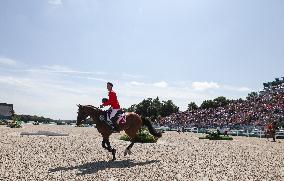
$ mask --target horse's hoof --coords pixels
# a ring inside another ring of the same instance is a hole
[[[131,155],[132,154],[131,150],[128,150],[128,154]]]
[[[131,150],[127,150],[127,148],[124,153],[124,156],[131,155],[132,154]]]

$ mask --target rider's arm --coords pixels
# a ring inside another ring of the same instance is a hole
[[[108,101],[102,104],[103,106],[107,106],[112,104],[115,100],[115,96],[116,96],[114,92],[110,92],[109,94],[109,98]]]

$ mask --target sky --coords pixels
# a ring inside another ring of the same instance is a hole
[[[275,77],[284,77],[284,0],[124,0],[0,0],[0,101],[13,104],[16,113],[43,116],[55,119],[76,119],[77,109],[76,104],[88,104],[99,106],[102,98],[107,96],[106,82],[112,81],[122,107],[126,108],[138,103],[147,98],[154,98],[158,96],[161,100],[172,100],[183,111],[187,109],[188,102],[196,102],[199,106],[204,100],[213,99],[219,96],[224,96],[230,99],[245,98],[251,91],[260,91],[263,87],[263,82],[273,81]]]

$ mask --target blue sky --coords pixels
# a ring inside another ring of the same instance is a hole
[[[262,83],[284,75],[283,69],[284,65],[284,1],[280,0],[269,1],[265,0],[140,0],[31,0],[25,1],[13,0],[0,0],[0,102],[13,103],[17,114],[34,114],[59,119],[76,119],[76,104],[90,104],[98,106],[102,97],[107,97],[106,81],[114,81],[115,89],[119,97],[122,107],[128,107],[146,98],[159,96],[163,100],[171,99],[179,106],[181,110],[185,110],[189,102],[194,101],[199,104],[206,99],[212,99],[218,96],[223,95],[229,98],[245,98],[248,92],[262,90]]]

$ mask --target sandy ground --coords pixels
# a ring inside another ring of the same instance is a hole
[[[284,180],[284,140],[279,140],[275,143],[262,139],[256,138],[234,137],[234,141],[220,141],[198,140],[198,134],[189,133],[179,134],[175,132],[168,132],[164,133],[162,138],[155,144],[135,144],[132,150],[133,154],[123,157],[123,152],[129,143],[118,139],[121,134],[113,134],[111,138],[112,146],[117,149],[117,162],[108,161],[112,158],[108,152],[101,147],[102,138],[95,128],[77,128],[69,126],[41,125],[37,126],[31,125],[24,125],[24,128],[14,129],[0,126],[0,180],[109,180],[113,181],[118,180],[126,180],[130,181],[139,180],[251,180]],[[60,137],[34,136],[20,136],[20,132],[36,132],[38,131],[49,131],[65,133],[69,133],[69,136]]]

